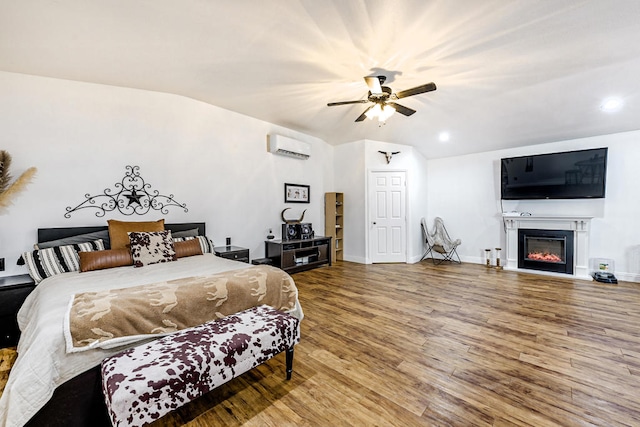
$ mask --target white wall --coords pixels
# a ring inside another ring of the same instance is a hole
[[[505,247],[501,208],[506,212],[513,210],[529,212],[533,214],[585,215],[593,216],[589,252],[591,258],[609,258],[615,261],[616,276],[623,280],[640,281],[640,227],[638,223],[640,204],[637,188],[640,178],[640,150],[638,146],[640,131],[600,136],[449,158],[429,160],[427,164],[428,224],[437,216],[443,217],[451,237],[463,239],[458,251],[463,261],[482,263],[484,248]],[[500,199],[500,158],[590,148],[608,147],[607,189],[605,199],[571,200],[505,201],[501,207]]]
[[[427,161],[410,147],[374,141],[358,141],[333,148],[319,139],[183,97],[160,93],[0,72],[0,147],[13,155],[12,175],[17,176],[32,165],[39,169],[36,179],[8,210],[0,211],[0,257],[6,258],[7,269],[0,276],[27,272],[14,264],[20,253],[33,247],[38,227],[102,225],[110,218],[146,220],[164,217],[170,222],[207,221],[209,235],[219,244],[229,235],[234,244],[250,248],[252,259],[263,256],[263,241],[270,227],[280,236],[280,211],[291,206],[288,216],[296,217],[306,208],[305,220],[313,223],[317,234],[324,233],[323,194],[327,191],[345,192],[345,259],[366,263],[366,171],[387,168],[408,170],[409,223],[408,262],[417,261],[423,252],[418,220],[424,215],[430,223],[436,215],[444,218],[452,237],[464,240],[459,252],[466,262],[482,262],[483,248],[504,246],[499,189],[499,159],[503,157],[605,146],[609,147],[607,197],[603,200],[505,202],[504,211],[518,210],[541,214],[563,213],[594,216],[590,245],[590,257],[614,259],[618,278],[640,281],[640,232],[636,222],[640,201],[635,187],[640,180],[640,151],[637,147],[640,131]],[[144,216],[125,217],[114,212],[98,219],[92,210],[80,211],[64,219],[65,208],[82,203],[85,194],[98,194],[122,179],[126,165],[138,165],[143,178],[159,192],[174,194],[177,201],[188,204],[188,213],[173,207],[166,216],[153,212]],[[266,134],[278,133],[312,143],[312,159],[304,161],[269,154],[266,149]],[[311,204],[283,204],[283,184],[287,182],[311,185]],[[388,165],[379,151],[402,151]]]
[[[419,219],[427,214],[426,181],[426,159],[410,146],[370,140],[362,140],[335,147],[335,179],[336,191],[345,192],[345,226],[344,233],[345,245],[344,260],[365,263],[370,263],[367,235],[370,225],[368,216],[367,180],[370,171],[396,170],[407,171],[407,262],[416,262],[421,258],[423,250]],[[388,165],[385,156],[377,151],[401,151],[393,157]]]
[[[409,175],[411,180],[409,184],[408,193],[411,200],[411,209],[409,221],[411,233],[408,250],[409,255],[408,262],[416,262],[420,261],[424,253],[425,246],[420,223],[422,217],[427,217],[429,203],[427,195],[428,171],[427,160],[417,150],[413,150],[412,163],[409,168]]]
[[[343,259],[351,262],[365,263],[366,259],[365,243],[366,235],[366,202],[364,189],[365,185],[365,177],[364,140],[340,145],[334,148],[334,173],[335,191],[344,193],[344,223],[343,236],[344,242]]]
[[[0,148],[8,151],[13,157],[12,174],[15,178],[32,165],[38,168],[36,179],[9,209],[0,211],[0,257],[6,258],[7,269],[0,276],[25,273],[27,268],[15,266],[15,262],[21,252],[31,249],[36,240],[36,228],[93,225],[106,225],[106,219],[150,220],[165,217],[168,222],[206,221],[208,233],[218,245],[229,235],[233,244],[249,248],[253,259],[264,255],[264,239],[270,227],[280,237],[280,212],[286,207],[292,207],[287,216],[296,217],[306,208],[305,221],[312,222],[319,235],[324,232],[323,193],[333,190],[333,148],[319,139],[181,96],[138,90],[0,72]],[[125,216],[110,212],[103,218],[96,217],[94,210],[79,211],[64,219],[65,208],[82,203],[85,194],[98,194],[123,179],[126,165],[138,165],[143,179],[162,194],[173,194],[178,202],[187,204],[188,212],[171,207],[167,216],[153,210],[145,216]],[[266,137],[268,133],[278,133],[312,143],[312,158],[305,161],[274,155],[267,152]],[[311,185],[311,204],[284,204],[284,182]]]
[[[407,262],[418,262],[422,255],[422,241],[420,225],[420,218],[426,215],[427,198],[422,196],[425,192],[426,159],[410,146],[388,143],[379,141],[365,140],[365,168],[367,175],[371,171],[378,171],[391,170],[406,171],[407,181],[407,225]],[[385,156],[378,151],[391,152],[401,152],[393,157],[388,165]],[[369,182],[367,177],[364,182]]]

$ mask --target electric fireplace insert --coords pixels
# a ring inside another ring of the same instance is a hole
[[[518,229],[518,268],[569,274],[573,275],[574,255],[574,232],[569,230],[550,230],[528,229]]]

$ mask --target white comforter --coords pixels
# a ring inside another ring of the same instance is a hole
[[[51,397],[56,387],[79,374],[97,365],[106,357],[120,351],[126,347],[111,349],[97,349],[80,353],[66,353],[63,332],[64,317],[72,294],[148,284],[161,281],[246,268],[247,264],[224,259],[211,254],[178,259],[174,262],[151,265],[140,268],[124,267],[83,273],[73,272],[51,277],[42,281],[28,297],[18,314],[18,322],[22,333],[18,348],[18,356],[0,400],[0,426],[23,426]],[[303,315],[298,302],[295,313],[290,313],[301,320]]]

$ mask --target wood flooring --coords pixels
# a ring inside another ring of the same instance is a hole
[[[640,284],[622,282],[616,285],[495,270],[472,264],[446,264],[435,266],[428,260],[415,264],[387,264],[365,265],[344,262],[294,275],[304,312],[301,343],[296,346],[293,379],[285,381],[284,353],[158,421],[157,426],[567,426],[640,426]]]

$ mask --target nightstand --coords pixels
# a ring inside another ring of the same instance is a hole
[[[214,252],[217,256],[228,259],[233,260],[249,263],[249,249],[244,248],[235,246],[221,246],[217,247],[214,247]]]
[[[17,323],[17,313],[28,295],[35,287],[35,283],[28,274],[14,276],[0,277],[0,348],[17,345],[20,333]]]

